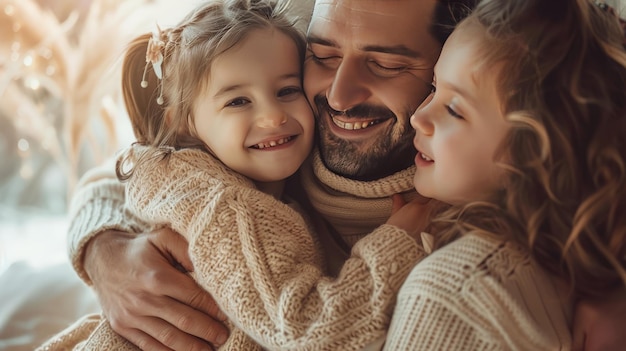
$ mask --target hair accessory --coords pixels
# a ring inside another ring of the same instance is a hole
[[[151,64],[156,77],[161,81],[159,97],[157,98],[157,102],[159,105],[163,104],[163,93],[162,80],[163,76],[162,69],[162,65],[164,57],[163,54],[163,49],[166,43],[162,39],[164,33],[157,24],[157,31],[153,33],[152,37],[149,39],[146,54],[146,65],[144,68],[141,84],[142,89],[148,87],[148,82],[145,78],[148,66]]]

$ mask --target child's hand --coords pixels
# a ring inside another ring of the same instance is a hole
[[[419,239],[420,233],[424,231],[430,222],[430,217],[436,201],[431,201],[430,199],[418,198],[408,203],[407,204],[399,193],[392,196],[392,215],[385,223],[396,226],[404,230],[414,238]]]

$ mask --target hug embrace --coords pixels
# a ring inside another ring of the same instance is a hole
[[[104,314],[82,319],[41,347],[51,349],[185,350],[217,348],[227,350],[520,350],[617,349],[625,336],[619,330],[626,317],[626,158],[626,48],[618,17],[605,6],[588,0],[510,1],[316,0],[305,36],[290,15],[291,3],[262,0],[205,1],[176,26],[144,35],[131,42],[124,60],[123,94],[138,142],[123,152],[115,166],[107,165],[86,175],[74,199],[70,246],[76,272],[98,292]],[[598,325],[614,327],[601,336]]]

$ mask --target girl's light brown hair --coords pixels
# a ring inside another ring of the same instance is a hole
[[[302,63],[307,45],[303,34],[298,30],[295,19],[289,16],[288,11],[289,1],[263,0],[208,0],[191,12],[175,27],[161,31],[160,38],[165,44],[163,49],[162,80],[158,81],[151,64],[146,65],[146,53],[149,41],[153,34],[149,33],[139,36],[130,43],[125,55],[122,70],[122,90],[125,103],[138,144],[161,147],[166,146],[177,148],[189,147],[206,149],[204,143],[196,137],[193,128],[193,104],[209,78],[211,65],[215,58],[238,44],[253,30],[268,28],[278,30],[294,40]],[[132,173],[132,168],[124,167],[128,160],[126,156],[118,161],[117,172],[119,179],[127,179]],[[161,93],[162,88],[163,104],[156,103]],[[141,157],[136,155],[132,162],[141,162]],[[141,87],[144,79],[148,82],[147,87]]]
[[[616,18],[588,0],[483,0],[472,15],[459,26],[458,30],[476,33],[482,40],[480,68],[500,67],[495,73],[503,111],[513,126],[503,144],[498,157],[507,173],[504,189],[488,203],[475,203],[459,208],[452,208],[440,215],[433,224],[434,228],[445,228],[439,246],[469,231],[500,237],[507,236],[529,248],[532,255],[543,267],[566,279],[577,295],[587,297],[626,288],[626,52],[623,46],[624,36]]]

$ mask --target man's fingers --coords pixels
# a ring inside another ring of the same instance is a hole
[[[210,344],[192,335],[186,333],[182,331],[177,327],[163,320],[156,318],[146,318],[143,324],[143,329],[148,334],[138,335],[139,341],[145,344],[135,344],[143,350],[153,350],[149,347],[153,344],[160,345],[165,350],[170,350],[181,351],[185,350],[194,351],[206,351],[213,350]],[[146,349],[142,345],[147,345]]]
[[[188,243],[182,235],[180,235],[169,228],[163,228],[154,232],[150,239],[151,243],[157,247],[162,252],[168,253],[175,262],[179,264],[188,272],[193,271],[193,266],[188,253]]]
[[[170,302],[162,305],[159,311],[159,315],[164,321],[186,333],[215,345],[221,345],[226,341],[229,332],[222,322],[225,318],[210,295],[196,286],[195,288],[199,290],[193,297],[189,298],[188,294],[180,297],[180,300]],[[159,340],[165,338],[152,335]],[[171,294],[175,296],[180,294]],[[186,290],[183,288],[181,292]],[[189,293],[189,289],[185,291]]]
[[[162,325],[156,324],[149,329],[155,330],[159,333],[151,333],[153,337],[160,341],[164,344],[176,350],[189,350],[190,345],[196,345],[194,349],[201,350],[199,346],[209,344],[217,346],[222,346],[228,337],[228,330],[222,323],[203,313],[195,310],[186,306],[180,306],[173,308],[167,308],[161,311],[161,315],[164,319]],[[185,348],[179,348],[182,346],[188,346]],[[167,305],[171,307],[174,305]]]
[[[118,333],[136,346],[142,350],[167,351],[173,351],[156,340],[149,335],[137,329],[131,329]]]

